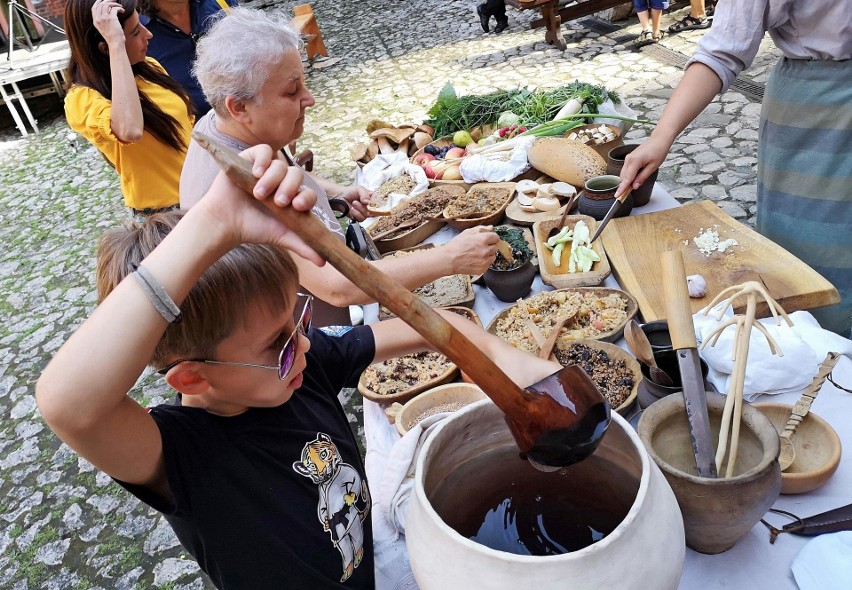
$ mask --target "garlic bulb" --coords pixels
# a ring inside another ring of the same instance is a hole
[[[692,298],[703,298],[706,294],[706,280],[700,275],[693,275],[687,276],[687,283],[689,296]]]

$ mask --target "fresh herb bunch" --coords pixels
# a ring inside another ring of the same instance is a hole
[[[497,226],[494,231],[501,239],[507,242],[517,256],[516,257],[526,261],[533,257],[533,253],[524,237],[522,229],[506,227],[507,226]]]
[[[467,95],[458,97],[452,84],[448,82],[441,91],[436,102],[427,113],[430,118],[425,122],[435,128],[435,137],[442,137],[450,135],[459,130],[469,130],[481,126],[495,124],[503,112],[510,111],[519,116],[522,126],[530,127],[552,120],[566,102],[573,98],[583,99],[582,113],[597,113],[599,105],[609,99],[616,103],[621,101],[616,93],[609,91],[603,86],[575,81],[568,85],[551,90],[536,89],[531,91],[527,89],[502,90],[483,95]]]

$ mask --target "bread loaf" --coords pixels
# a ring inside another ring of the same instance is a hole
[[[584,184],[590,177],[606,174],[606,162],[595,150],[581,143],[567,138],[547,137],[536,141],[528,152],[528,160],[533,167],[557,180],[570,184],[579,189],[583,188]]]

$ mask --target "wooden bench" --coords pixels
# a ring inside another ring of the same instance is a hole
[[[322,35],[312,8],[308,3],[294,6],[293,10],[294,16],[292,20],[292,26],[298,30],[306,39],[306,52],[308,60],[312,60],[318,55],[328,58],[328,53],[323,41]]]
[[[505,0],[508,4],[520,10],[539,9],[543,17],[530,22],[531,28],[546,27],[545,41],[563,51],[567,46],[561,31],[561,23],[573,20],[604,10],[627,3],[631,0],[580,0],[561,9],[559,8],[560,0]]]

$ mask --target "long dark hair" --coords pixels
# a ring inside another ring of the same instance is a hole
[[[91,87],[109,100],[112,96],[112,83],[109,58],[98,46],[105,41],[93,23],[92,12],[93,0],[68,0],[65,8],[64,21],[71,52],[69,71],[71,83]],[[177,151],[184,151],[187,146],[181,132],[181,127],[175,118],[165,112],[143,92],[139,92],[145,130]],[[145,61],[132,65],[133,74],[178,94],[184,102],[188,112],[192,112],[190,100],[185,90],[169,76]],[[119,23],[123,26],[136,9],[136,0],[114,0],[121,4],[124,11],[118,14]]]

